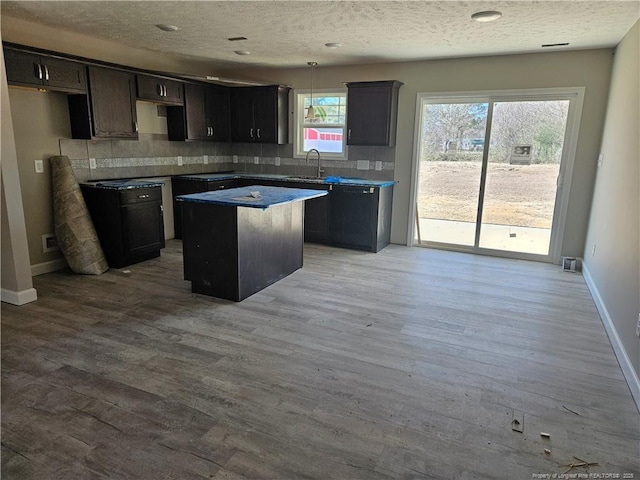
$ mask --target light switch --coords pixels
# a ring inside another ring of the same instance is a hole
[[[603,163],[603,153],[599,154],[597,164],[598,167],[601,167]]]
[[[203,164],[205,164],[205,165],[209,163],[208,160],[208,155],[204,155],[203,158]]]
[[[183,158],[182,156],[178,156],[177,159],[177,165],[179,166],[183,166]]]
[[[375,170],[377,171],[381,171],[382,169],[382,161],[376,161],[375,164]]]
[[[35,169],[35,173],[44,173],[43,160],[36,160],[34,161]]]

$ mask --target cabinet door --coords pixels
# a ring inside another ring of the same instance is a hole
[[[173,212],[174,214],[174,238],[178,239],[182,239],[182,208],[183,202],[179,202],[175,199],[177,196],[208,191],[207,183],[208,182],[177,177],[172,177]]]
[[[396,81],[387,81],[383,82],[357,82],[348,84],[347,109],[347,145],[394,146],[397,120],[397,102],[399,86],[403,83]]]
[[[186,125],[187,134],[186,138],[192,140],[208,140],[210,139],[206,115],[206,109],[205,86],[194,84],[185,84],[185,103]]]
[[[253,114],[255,131],[254,136],[256,142],[265,143],[276,143],[277,139],[277,90],[259,87],[253,90]]]
[[[335,186],[331,192],[329,233],[331,243],[336,245],[365,250],[374,250],[374,240],[376,224],[375,219],[376,189],[368,187],[344,186]]]
[[[325,244],[329,242],[329,228],[330,200],[332,193],[333,187],[326,185],[320,185],[312,183],[289,183],[288,186],[292,188],[297,188],[319,190],[329,190],[329,194],[321,197],[310,199],[305,201],[304,227],[304,241],[308,242]]]
[[[144,203],[121,206],[122,227],[125,257],[130,257],[158,250],[164,247],[164,230],[162,208],[161,202],[147,202]]]
[[[221,142],[227,142],[229,139],[229,93],[228,88],[224,87],[211,86],[206,89],[206,112],[207,124],[211,129],[211,135],[210,140]]]
[[[181,82],[169,80],[159,77],[155,77],[147,75],[136,75],[137,91],[137,97],[143,99],[150,100],[158,103],[174,105],[183,105],[183,88]]]
[[[138,139],[135,100],[135,75],[126,72],[99,67],[89,66],[89,73],[90,100],[93,125],[93,136],[100,138],[123,138]]]
[[[253,99],[249,88],[239,87],[231,88],[230,96],[231,142],[253,142],[255,138],[255,133],[253,113]]]
[[[162,82],[164,89],[164,103],[168,104],[177,105],[184,105],[183,83],[178,81],[164,79]]]
[[[80,63],[49,57],[42,57],[42,62],[44,73],[44,83],[47,88],[72,93],[82,93],[86,92],[86,66]]]
[[[40,55],[32,54],[11,49],[5,48],[4,53],[6,66],[7,82],[10,84],[39,86],[43,86],[44,74],[40,61]]]

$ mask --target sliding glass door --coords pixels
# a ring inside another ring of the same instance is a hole
[[[416,174],[414,244],[446,247],[525,258],[551,259],[553,246],[558,244],[559,209],[561,202],[562,175],[567,169],[568,150],[567,143],[576,142],[571,138],[578,105],[571,105],[579,99],[578,93],[555,93],[521,95],[499,93],[484,97],[465,95],[444,98],[420,95],[416,152]]]

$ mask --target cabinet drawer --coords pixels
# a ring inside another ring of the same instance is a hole
[[[207,190],[210,191],[219,190],[223,189],[236,188],[238,184],[237,180],[233,179],[231,180],[215,181],[211,181],[207,182]]]
[[[161,201],[162,197],[161,187],[153,187],[151,188],[137,188],[126,190],[119,192],[121,205],[128,205],[132,204],[156,201]]]

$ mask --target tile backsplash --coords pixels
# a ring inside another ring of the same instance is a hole
[[[101,140],[97,141],[60,139],[60,154],[69,157],[78,181],[105,179],[165,176],[224,171],[293,175],[315,175],[317,168],[316,157],[308,160],[293,157],[293,144],[279,145],[247,143],[177,142],[168,140],[165,134],[140,133],[139,140]],[[395,157],[395,147],[374,147],[348,146],[348,160],[322,160],[323,175],[350,176],[378,180],[392,180],[394,175]],[[280,159],[280,165],[276,165],[276,156]]]

